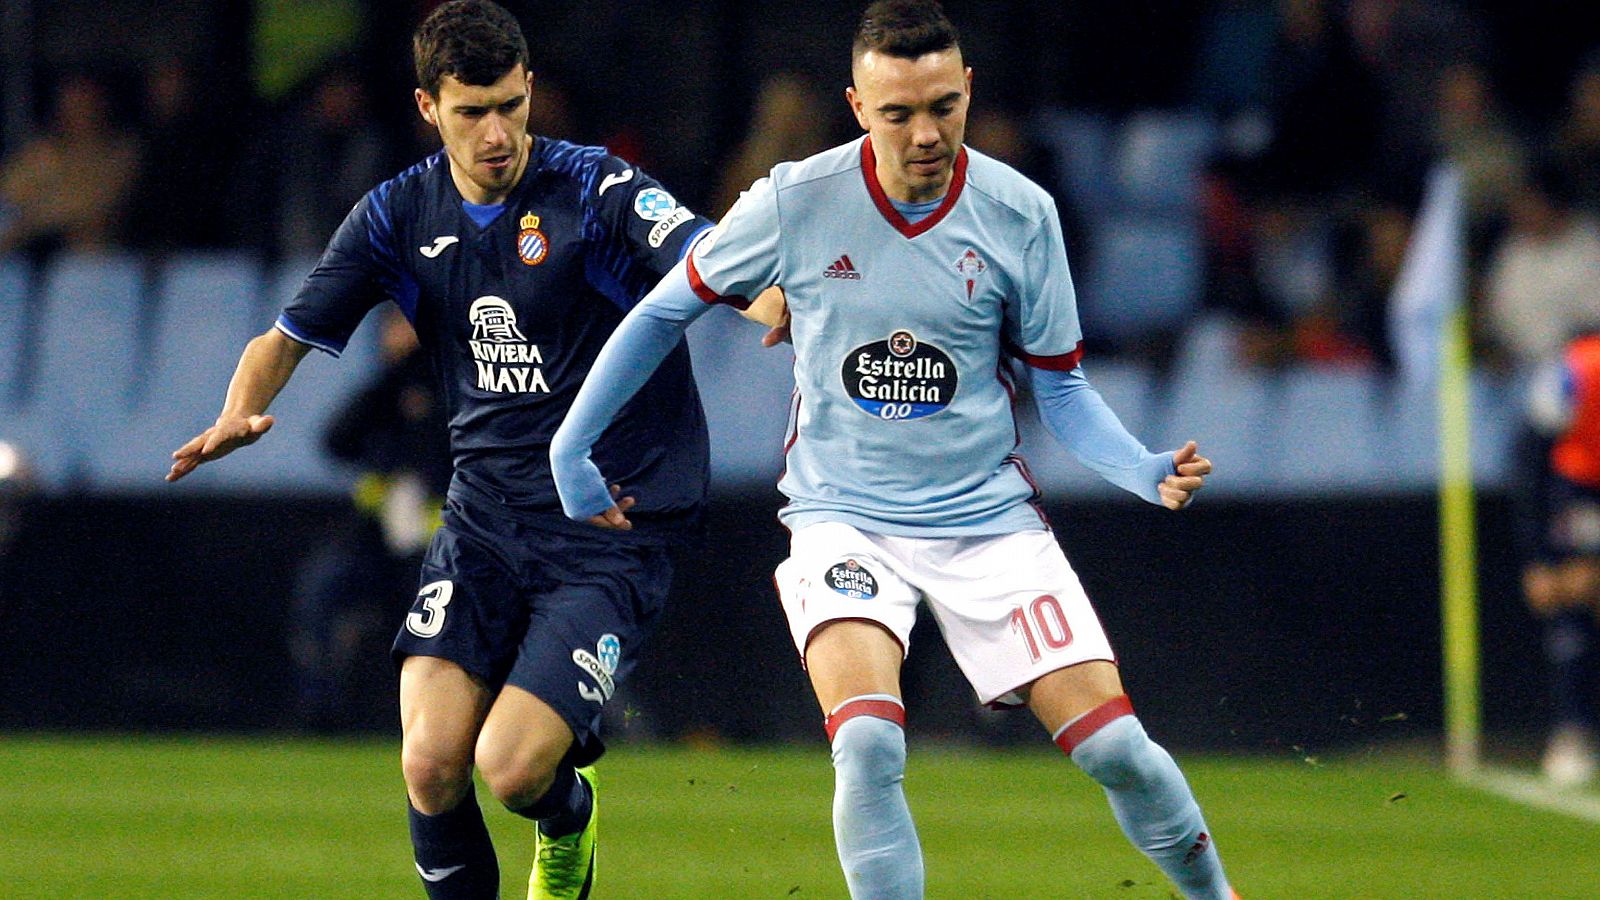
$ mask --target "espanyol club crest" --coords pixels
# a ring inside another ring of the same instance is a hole
[[[517,236],[517,248],[520,259],[526,264],[531,266],[541,264],[548,254],[549,242],[545,234],[539,229],[541,218],[531,212],[524,215],[520,221],[521,229]]]
[[[967,298],[969,302],[973,296],[976,278],[987,270],[987,266],[983,259],[977,255],[973,249],[968,248],[962,256],[956,261],[954,266],[956,270],[965,280]]]

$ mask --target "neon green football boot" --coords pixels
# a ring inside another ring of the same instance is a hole
[[[586,900],[590,897],[595,876],[598,810],[598,795],[596,774],[593,765],[576,769],[579,776],[588,784],[591,794],[591,812],[588,822],[581,831],[559,838],[548,837],[536,828],[536,857],[529,883],[528,900]]]

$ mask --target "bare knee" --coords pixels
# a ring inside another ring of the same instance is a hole
[[[554,780],[556,768],[563,754],[542,752],[540,747],[527,744],[512,744],[480,740],[476,753],[478,769],[492,794],[504,805],[513,810],[525,808],[535,803],[547,792]]]
[[[402,748],[402,771],[412,806],[425,815],[437,815],[454,808],[465,796],[470,786],[471,771],[469,761],[458,756],[408,742]]]

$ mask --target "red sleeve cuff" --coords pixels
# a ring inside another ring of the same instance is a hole
[[[686,263],[686,268],[691,288],[702,301],[708,304],[722,303],[743,311],[750,306],[750,299],[735,295],[721,295],[706,285],[697,270],[692,251],[685,257]]]
[[[1069,353],[1047,356],[1033,355],[1008,342],[1006,348],[1011,355],[1032,367],[1052,371],[1070,371],[1080,365],[1083,354],[1083,344],[1081,340]]]

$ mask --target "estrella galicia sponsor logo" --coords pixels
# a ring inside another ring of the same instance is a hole
[[[581,681],[577,682],[578,693],[586,700],[602,704],[611,698],[615,689],[614,674],[620,662],[621,649],[619,637],[607,632],[598,639],[595,653],[591,654],[583,648],[572,650],[572,659],[577,666],[595,680],[598,690]]]
[[[878,585],[873,575],[853,557],[831,567],[824,577],[825,583],[834,591],[852,599],[872,599],[878,593]]]
[[[647,221],[658,222],[670,217],[677,207],[676,199],[665,190],[655,187],[649,187],[639,192],[634,199],[634,210],[639,217]]]
[[[519,329],[515,311],[505,299],[493,295],[477,298],[469,308],[469,320],[473,327],[473,334],[468,343],[476,368],[476,387],[480,390],[497,393],[549,393],[549,387],[542,373],[543,358],[538,346],[528,341]]]
[[[958,377],[955,365],[944,351],[934,345],[919,342],[910,331],[902,330],[893,333],[885,340],[857,347],[848,354],[841,368],[841,377],[846,391],[859,408],[876,417],[885,420],[915,419],[935,414],[948,407],[958,387]]]

